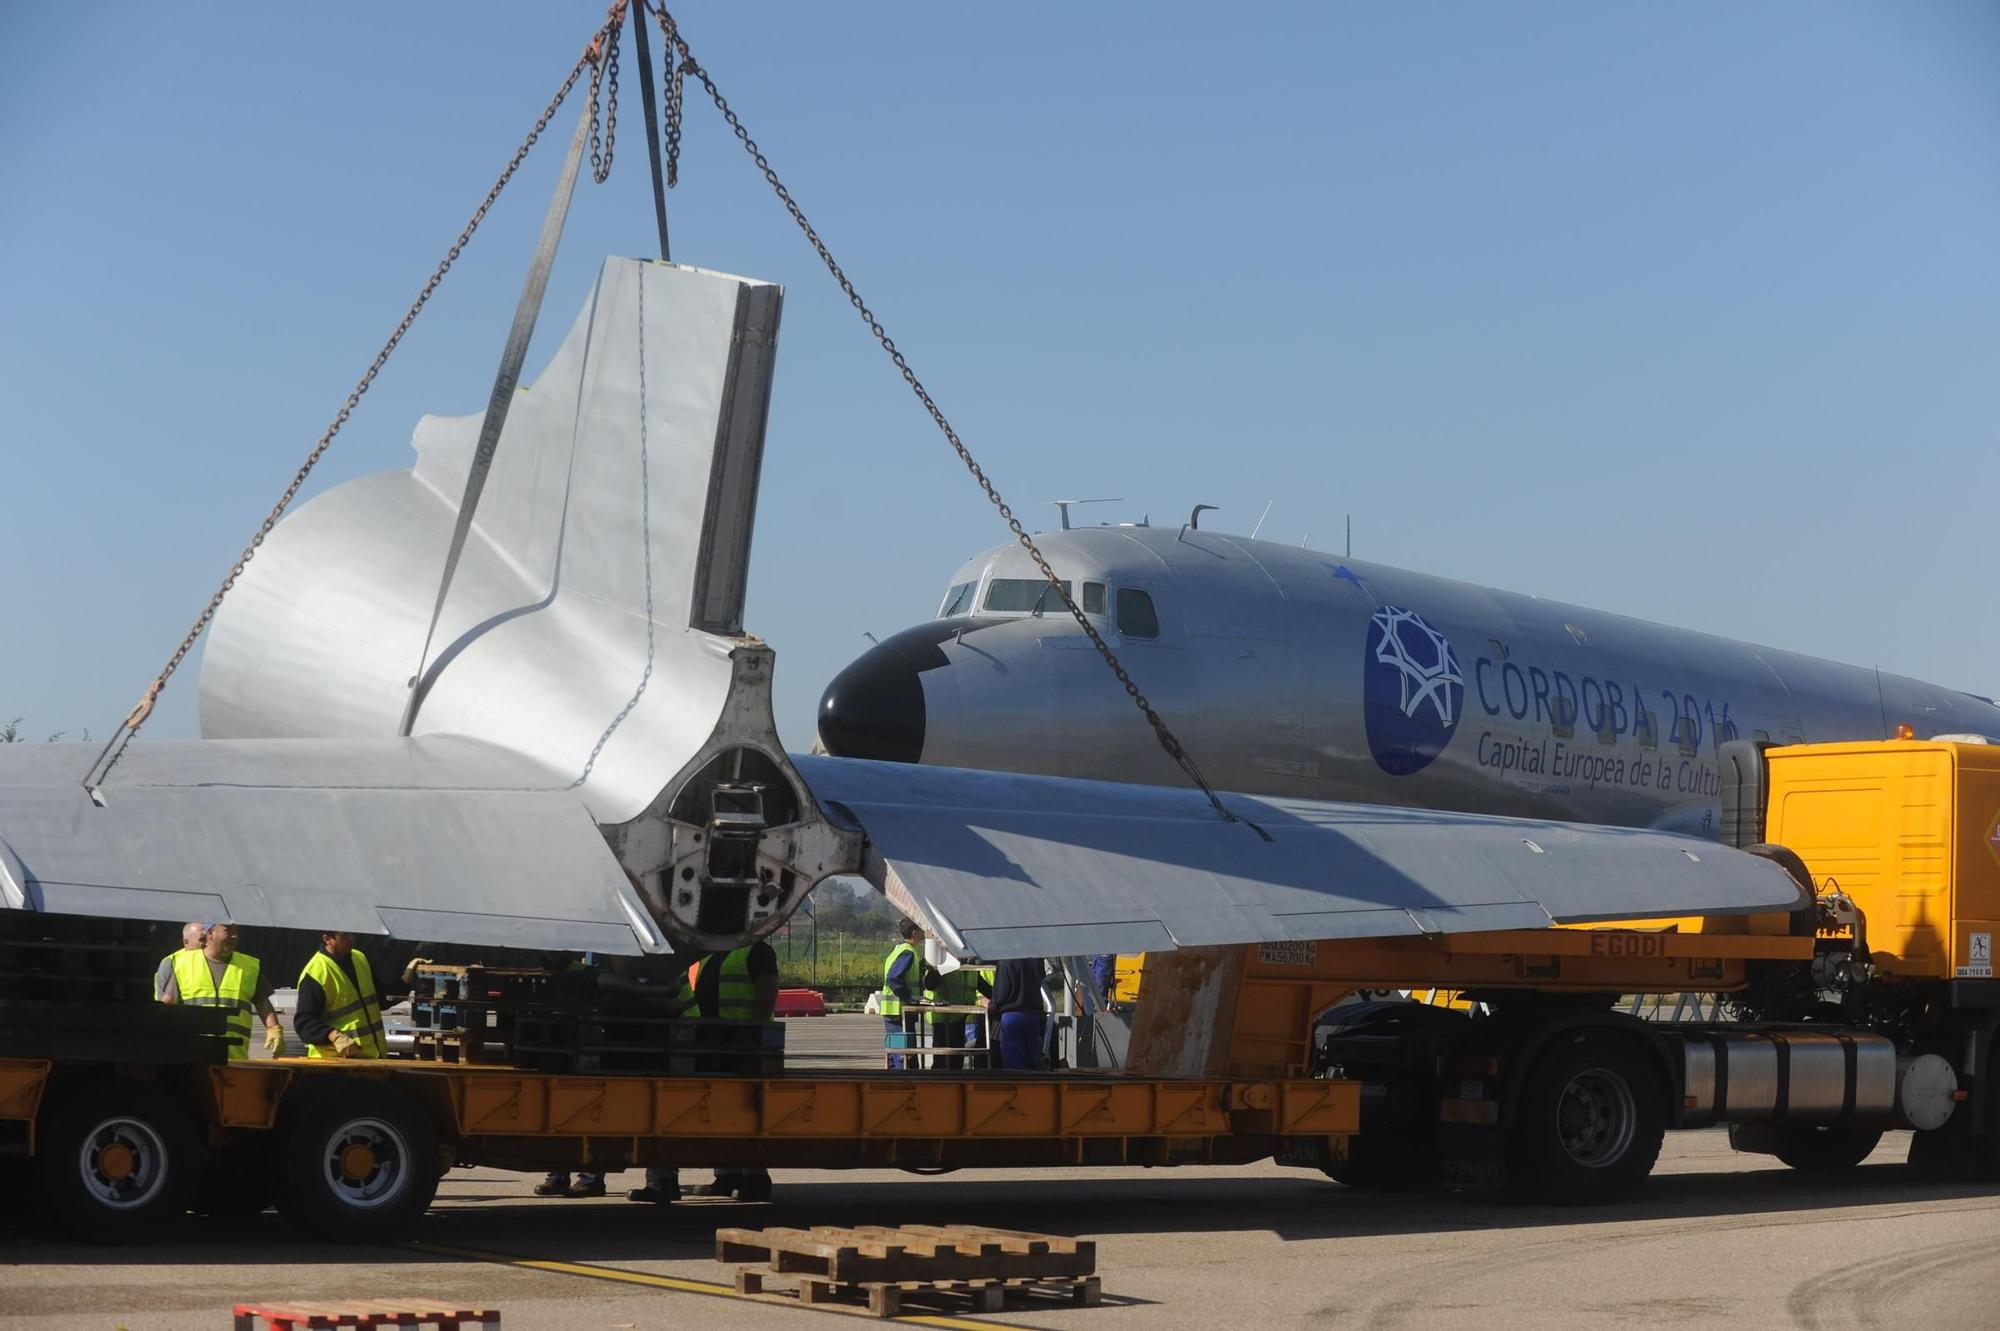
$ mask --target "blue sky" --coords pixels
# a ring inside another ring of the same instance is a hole
[[[1103,516],[1179,520],[1195,501],[1221,505],[1208,524],[1245,533],[1274,499],[1264,535],[1336,549],[1352,512],[1356,555],[2000,693],[1993,503],[2000,474],[2000,10],[1988,4],[803,6],[708,3],[678,10],[702,58],[1016,509],[1052,526],[1057,495],[1123,495]],[[597,23],[600,5],[64,6],[0,6],[0,721],[105,734],[163,661]],[[780,729],[803,748],[820,688],[866,641],[929,614],[952,567],[1006,534],[707,105],[690,100],[683,184],[671,199],[676,258],[788,284],[747,623],[777,646]],[[537,152],[318,472],[312,488],[407,462],[416,418],[481,408],[562,144]],[[653,243],[636,83],[630,71],[613,180],[581,187],[529,372],[566,328],[605,252],[648,254]],[[195,734],[193,668],[171,686],[148,736]]]

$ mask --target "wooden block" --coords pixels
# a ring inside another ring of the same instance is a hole
[[[1093,1276],[1078,1280],[1072,1287],[1072,1301],[1081,1306],[1098,1306],[1101,1302],[1101,1282],[1099,1277]]]
[[[834,1290],[833,1282],[817,1279],[801,1279],[799,1289],[799,1301],[804,1304],[822,1304],[832,1301]]]
[[[763,1274],[749,1268],[740,1268],[736,1271],[734,1280],[735,1292],[739,1295],[754,1295],[763,1293]]]
[[[899,1285],[884,1283],[871,1283],[861,1286],[867,1292],[869,1312],[878,1317],[894,1317],[899,1315],[901,1308],[902,1290]]]

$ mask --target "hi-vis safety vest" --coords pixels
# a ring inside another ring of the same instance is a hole
[[[175,981],[181,1002],[190,1006],[224,1008],[227,1014],[228,1057],[232,1060],[247,1059],[253,1004],[261,969],[257,959],[238,952],[228,960],[219,988],[215,982],[206,953],[198,949],[181,951],[173,957]]]
[[[957,1006],[972,1006],[977,1003],[979,982],[983,978],[978,968],[962,966],[949,973],[937,976],[933,987],[924,991],[924,1001]],[[925,1019],[931,1023],[949,1025],[971,1020],[966,1014],[928,1013]]]
[[[907,974],[906,987],[912,987],[919,978],[918,969],[922,964],[921,956],[913,946],[906,942],[900,942],[888,955],[884,964],[884,980],[878,999],[878,1011],[884,1018],[899,1017],[902,1013],[902,1000],[890,989],[890,976],[899,958],[905,954],[911,954],[911,971]]]
[[[368,961],[357,948],[348,953],[359,988],[324,951],[313,954],[301,973],[301,982],[310,977],[322,987],[327,1005],[323,1015],[332,1029],[346,1033],[358,1042],[363,1056],[371,1058],[386,1057],[386,1040],[379,1000]],[[313,1043],[309,1048],[310,1057],[333,1057],[329,1049]]]
[[[753,1020],[755,1016],[755,983],[750,974],[748,962],[751,947],[744,947],[729,952],[721,958],[721,969],[717,977],[717,1018],[731,1020]],[[700,971],[713,957],[698,962],[689,969],[687,982],[691,993],[698,989]]]

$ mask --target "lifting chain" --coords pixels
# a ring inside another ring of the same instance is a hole
[[[101,787],[151,713],[159,697],[223,602],[399,345],[588,66],[592,68],[593,97],[602,66],[613,65],[611,89],[614,106],[616,91],[615,57],[617,28],[622,19],[626,0],[617,0],[606,22],[570,70],[473,214],[339,409],[180,644],[138,702],[108,740],[82,782],[88,790]],[[600,59],[600,53],[609,50],[610,60]]]
[[[616,0],[600,33],[584,56],[591,65],[592,71],[589,89],[590,153],[593,181],[599,184],[605,183],[611,172],[616,130],[621,38],[626,5],[625,0]]]
[[[1194,760],[1075,601],[1033,539],[992,483],[842,268],[709,75],[696,60],[665,5],[639,0],[656,18],[666,44],[668,63],[676,65],[675,82],[683,73],[697,79],[769,185],[941,433],[1107,665],[1152,728],[1163,749],[1202,792],[1219,815],[1228,822],[1245,821],[1230,812],[1202,774]],[[1268,842],[1272,838],[1254,823],[1247,824]]]
[[[678,164],[682,133],[682,119],[685,69],[682,63],[673,57],[679,43],[677,26],[671,16],[660,10],[660,22],[665,40],[666,81],[664,105],[665,135],[665,177],[667,188],[674,188],[678,182]]]

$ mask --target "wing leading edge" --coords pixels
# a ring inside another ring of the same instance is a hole
[[[865,875],[897,905],[930,925],[953,953],[981,959],[1146,951],[1252,942],[1465,932],[1688,915],[1785,911],[1798,906],[1802,888],[1778,865],[1710,842],[1656,831],[1383,807],[1229,795],[1225,804],[1270,835],[1217,819],[1199,794],[1174,789],[796,755],[793,761],[821,802],[866,833]]]

